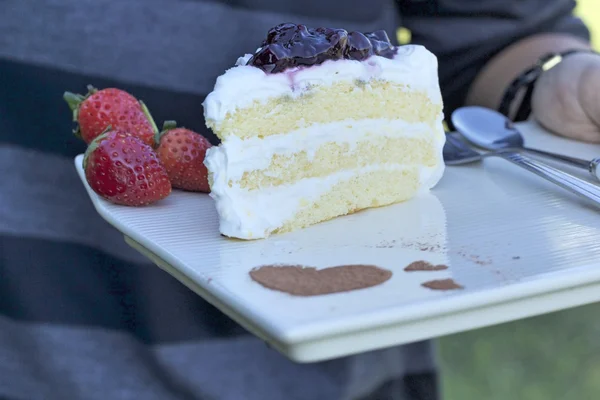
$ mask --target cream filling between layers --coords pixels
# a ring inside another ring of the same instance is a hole
[[[419,136],[424,132],[431,131],[432,127],[426,124],[410,124],[397,120],[364,120],[339,122],[323,125],[314,125],[289,134],[271,136],[261,139],[254,137],[243,141],[237,138],[224,141],[220,146],[210,148],[207,152],[205,163],[212,175],[211,196],[215,201],[220,220],[220,232],[227,236],[248,239],[264,238],[288,221],[305,205],[309,205],[331,189],[337,183],[351,178],[357,174],[384,169],[401,171],[415,165],[391,164],[385,165],[373,164],[364,168],[341,171],[326,176],[303,179],[292,184],[251,190],[241,188],[235,182],[246,172],[267,168],[274,154],[290,154],[305,150],[309,155],[325,143],[332,142],[355,144],[373,137],[389,136],[397,138]],[[444,166],[442,152],[445,139],[442,123],[440,118],[432,135],[437,151],[439,163],[433,167],[418,166],[420,170],[419,191],[430,190],[443,176]],[[370,132],[378,132],[365,134],[367,127]],[[230,187],[230,181],[234,182]]]
[[[211,148],[205,157],[209,160],[213,151],[221,151],[224,155],[223,163],[218,166],[214,165],[215,170],[225,170],[229,181],[238,181],[246,172],[265,169],[269,166],[274,155],[290,155],[302,151],[306,152],[309,160],[313,158],[317,150],[326,143],[348,143],[350,152],[361,142],[368,141],[372,138],[384,137],[395,138],[411,138],[422,137],[424,133],[434,131],[432,136],[440,156],[445,142],[445,136],[442,123],[442,114],[432,126],[426,123],[408,123],[401,120],[378,119],[352,120],[352,119],[326,124],[313,124],[307,127],[283,134],[268,136],[264,138],[254,137],[243,139],[233,136],[229,137],[216,148]]]

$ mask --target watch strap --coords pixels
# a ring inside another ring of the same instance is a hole
[[[522,121],[528,118],[531,113],[531,101],[535,85],[539,77],[544,72],[556,66],[565,58],[570,55],[578,53],[585,53],[600,54],[592,50],[576,49],[566,51],[557,53],[550,53],[543,56],[531,67],[526,70],[514,79],[505,90],[498,111],[515,121]],[[522,89],[526,90],[513,118],[511,118],[510,112],[512,105],[518,94]]]

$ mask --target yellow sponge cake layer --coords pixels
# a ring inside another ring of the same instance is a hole
[[[261,104],[257,99],[253,105],[227,114],[226,118],[219,123],[213,120],[207,120],[207,124],[222,141],[233,135],[241,138],[262,137],[293,131],[308,123],[318,123],[322,124],[350,119],[360,120],[365,118],[374,119],[388,118],[401,119],[407,122],[435,121],[442,109],[442,103],[434,103],[425,91],[411,91],[406,85],[375,80],[367,84],[358,82],[339,82],[326,87],[312,87],[296,98],[288,96],[277,97]]]
[[[339,170],[359,169],[372,164],[375,160],[382,164],[396,164],[398,159],[409,165],[421,165],[431,167],[436,166],[438,161],[438,150],[432,141],[424,138],[404,138],[376,137],[371,140],[366,140],[354,145],[347,142],[329,142],[319,147],[314,154],[309,154],[309,151],[303,150],[290,155],[275,154],[267,168],[244,172],[242,178],[236,181],[230,178],[229,185],[238,184],[242,189],[255,190],[265,187],[284,185],[306,178],[326,176]]]
[[[291,218],[273,232],[282,233],[309,226],[316,223],[334,218],[341,215],[345,215],[368,208],[384,206],[407,200],[413,197],[420,188],[420,171],[416,166],[403,169],[383,169],[371,171],[361,172],[337,183],[313,202],[305,205]]]

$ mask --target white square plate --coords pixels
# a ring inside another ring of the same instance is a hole
[[[482,164],[447,168],[443,179],[431,193],[404,203],[339,218],[298,231],[250,242],[227,239],[219,234],[217,216],[212,199],[204,194],[175,191],[170,197],[152,207],[136,208],[114,205],[98,197],[87,185],[81,165],[82,155],[75,159],[76,167],[98,213],[124,234],[127,242],[162,268],[280,352],[297,362],[313,362],[463,331],[594,302],[600,299],[600,218],[597,210],[561,189],[503,160],[488,159]],[[298,297],[264,288],[250,279],[248,272],[254,267],[278,263],[323,267],[352,264],[374,264],[393,271],[392,278],[380,286],[343,293],[311,297]],[[536,124],[520,125],[528,145],[584,158],[600,155],[600,147],[561,139],[542,131]],[[422,282],[449,277],[465,286],[463,290],[442,292],[423,288]],[[404,267],[417,260],[448,264],[449,270],[432,272],[403,272]]]

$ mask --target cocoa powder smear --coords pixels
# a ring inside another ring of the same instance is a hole
[[[407,272],[420,271],[437,271],[444,270],[448,269],[448,266],[442,264],[436,265],[426,261],[421,260],[413,262],[403,269]]]
[[[443,279],[441,280],[433,280],[422,283],[421,285],[427,288],[434,290],[450,290],[463,289],[464,287],[456,282],[452,279]]]
[[[392,275],[391,271],[372,265],[345,265],[326,268],[319,270],[313,267],[298,265],[266,265],[254,269],[249,272],[251,278],[258,283],[267,288],[298,296],[312,296],[336,293],[366,288],[378,285],[390,279]]]

